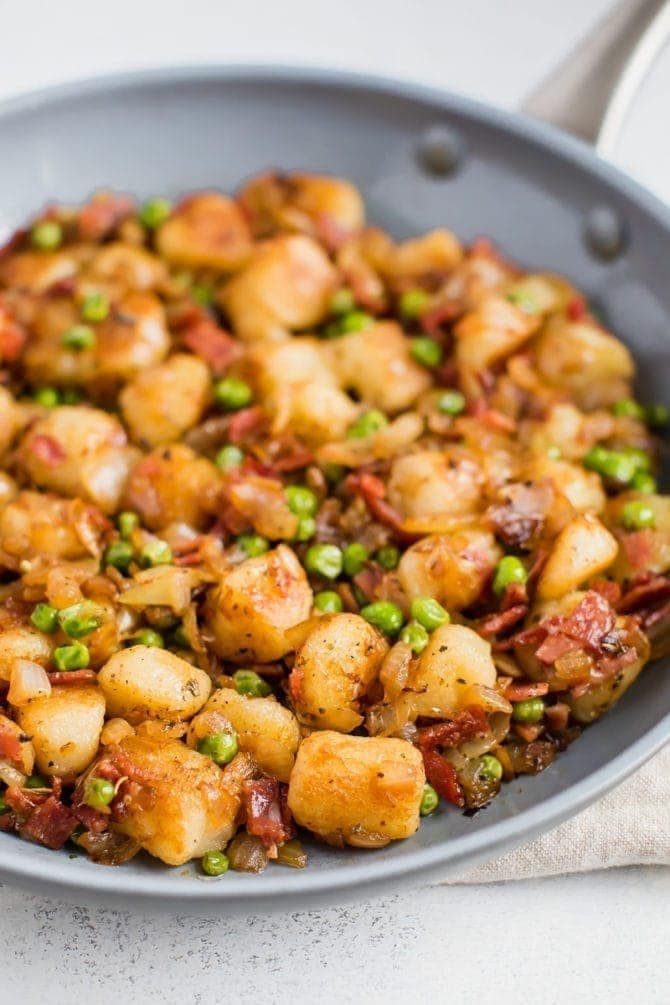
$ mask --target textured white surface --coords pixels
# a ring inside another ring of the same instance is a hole
[[[412,1002],[498,1003],[508,997],[539,1003],[664,1003],[670,999],[666,954],[670,929],[670,870],[637,868],[564,878],[482,886],[419,887],[412,893],[358,905],[264,917],[184,919],[168,915],[159,918],[56,903],[8,889],[0,889],[0,1002],[61,1004],[83,999],[98,1004],[160,1000],[165,1003],[276,1002]],[[0,0],[0,97],[45,84],[118,69],[172,63],[217,62],[294,62],[340,66],[401,76],[448,87],[512,108],[610,4],[608,0],[342,0],[337,4],[300,0],[187,0],[116,0],[112,5],[79,0]],[[659,86],[657,76],[649,100],[652,113],[632,118],[622,158],[644,177],[662,179],[657,165]]]

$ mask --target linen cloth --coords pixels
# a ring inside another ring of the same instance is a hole
[[[481,883],[523,879],[634,865],[670,865],[670,743],[622,784],[576,816],[536,839],[496,859],[448,879],[449,883]]]

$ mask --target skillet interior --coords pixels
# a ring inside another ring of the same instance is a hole
[[[338,174],[352,179],[363,191],[370,218],[400,238],[441,225],[452,227],[465,241],[486,233],[523,264],[565,273],[590,295],[614,332],[632,347],[639,366],[641,399],[670,402],[668,389],[670,294],[666,268],[670,255],[670,215],[660,204],[582,146],[548,129],[461,99],[410,86],[322,72],[231,68],[163,71],[70,86],[13,101],[0,108],[0,239],[49,199],[80,201],[102,185],[144,196],[218,186],[231,191],[247,176],[269,166]],[[376,852],[312,850],[309,869],[302,873],[272,867],[260,878],[230,873],[220,882],[205,881],[190,870],[168,870],[140,859],[113,871],[0,834],[0,878],[38,889],[110,901],[135,899],[194,908],[222,899],[240,905],[287,906],[307,897],[358,893],[365,884],[384,880],[395,883],[421,869],[438,866],[451,871],[497,853],[572,814],[637,766],[670,736],[670,667],[667,662],[648,668],[622,701],[539,777],[517,779],[484,811],[471,820],[447,809],[435,814],[413,839]],[[417,146],[426,129],[444,124],[454,129],[464,149],[457,171],[447,177],[431,176],[418,165]],[[618,213],[628,235],[624,253],[607,263],[592,255],[583,241],[585,215],[603,204]]]

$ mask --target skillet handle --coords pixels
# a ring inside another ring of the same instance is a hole
[[[617,137],[630,104],[657,55],[670,36],[670,4],[665,0],[622,0],[612,12],[606,15],[577,47],[523,102],[521,110],[534,117],[543,119],[568,131],[593,144],[600,155],[606,157],[613,153]]]

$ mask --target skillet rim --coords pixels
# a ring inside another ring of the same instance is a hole
[[[505,820],[493,824],[479,832],[439,842],[388,862],[362,855],[358,864],[298,873],[280,871],[264,874],[258,885],[233,886],[230,877],[226,883],[181,884],[172,871],[149,869],[140,877],[113,870],[83,868],[80,858],[71,865],[65,856],[53,856],[48,874],[36,873],[29,843],[0,840],[0,881],[23,886],[40,893],[102,900],[117,907],[135,902],[150,906],[208,907],[218,902],[251,910],[277,907],[278,897],[294,907],[301,898],[310,903],[347,890],[361,892],[449,865],[449,873],[490,858],[572,817],[636,770],[670,739],[670,712],[610,761],[558,793]],[[310,66],[241,63],[228,65],[202,64],[157,67],[106,74],[73,80],[8,97],[0,101],[0,121],[46,107],[107,95],[129,88],[139,90],[152,86],[177,86],[223,82],[314,85],[336,90],[346,88],[435,106],[436,111],[457,114],[486,127],[494,128],[548,153],[552,160],[564,161],[633,202],[665,229],[670,243],[670,207],[618,168],[602,159],[589,145],[548,124],[441,88],[386,76]]]

